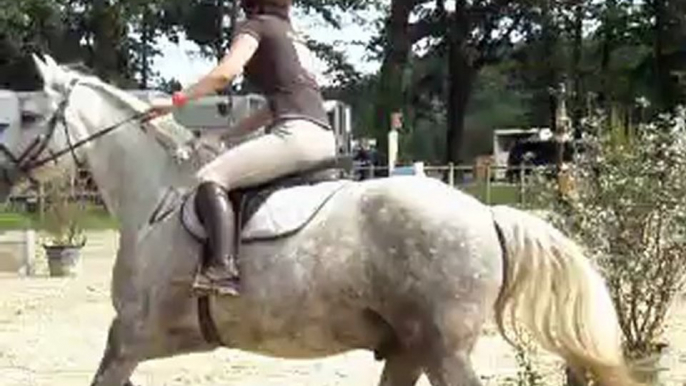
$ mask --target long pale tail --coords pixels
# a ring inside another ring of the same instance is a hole
[[[511,344],[527,335],[533,337],[542,347],[559,355],[573,368],[580,372],[590,371],[602,386],[621,386],[638,385],[630,376],[624,360],[621,348],[621,333],[615,309],[605,282],[578,245],[542,219],[520,210],[504,206],[495,206],[493,210],[495,221],[505,238],[506,260],[506,271],[503,287],[495,308],[496,320],[502,334]]]

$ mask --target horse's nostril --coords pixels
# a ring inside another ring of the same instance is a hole
[[[0,121],[0,142],[3,140],[4,136],[4,134],[9,127],[10,127],[9,123],[1,123]]]
[[[228,115],[229,111],[229,107],[227,103],[218,103],[217,105],[217,109],[219,114],[224,117],[224,116]]]

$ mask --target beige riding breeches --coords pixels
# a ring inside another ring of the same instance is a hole
[[[321,126],[305,119],[290,119],[277,124],[271,128],[269,133],[240,144],[228,150],[201,168],[196,174],[201,181],[211,181],[219,184],[228,190],[254,185],[305,169],[336,155],[335,137],[333,131],[325,129]]]

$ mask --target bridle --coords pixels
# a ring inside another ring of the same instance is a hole
[[[48,121],[48,133],[38,135],[19,155],[15,155],[4,143],[0,142],[0,152],[13,164],[11,169],[3,167],[0,171],[0,177],[3,181],[11,186],[23,175],[33,182],[36,182],[32,175],[32,171],[51,162],[57,163],[57,159],[70,152],[77,167],[80,163],[76,154],[77,149],[103,136],[132,121],[142,121],[149,115],[148,111],[137,113],[123,120],[99,130],[83,139],[72,143],[65,112],[68,107],[71,95],[75,88],[80,85],[89,86],[79,79],[73,79],[69,84],[65,98],[59,103],[57,108]],[[49,147],[50,142],[53,138],[60,122],[62,124],[67,143],[66,147],[57,151],[52,151]],[[42,155],[47,152],[46,156]]]

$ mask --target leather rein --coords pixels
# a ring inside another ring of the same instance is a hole
[[[57,108],[48,121],[48,132],[37,136],[19,155],[15,155],[4,143],[0,141],[0,152],[12,163],[13,169],[2,168],[1,176],[6,184],[13,185],[22,174],[35,183],[35,180],[30,173],[34,170],[51,162],[55,162],[67,153],[71,154],[77,166],[80,164],[75,151],[79,148],[107,134],[132,121],[143,121],[150,114],[147,112],[137,113],[123,120],[99,130],[92,134],[82,139],[72,143],[65,112],[68,106],[72,92],[79,85],[88,85],[76,79],[70,82],[66,96],[59,104]],[[49,150],[49,143],[54,138],[58,123],[62,123],[67,144],[65,148],[55,151]],[[48,155],[41,157],[46,151]]]

